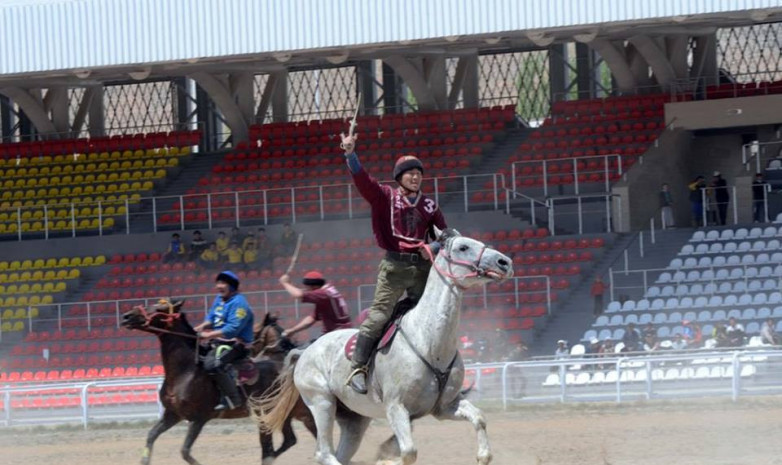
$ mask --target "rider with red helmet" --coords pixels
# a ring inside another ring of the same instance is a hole
[[[353,358],[353,370],[347,382],[357,392],[363,394],[367,392],[366,382],[367,366],[372,351],[392,313],[395,305],[405,291],[412,302],[417,302],[423,294],[431,265],[426,254],[420,253],[420,245],[434,238],[434,227],[446,229],[446,221],[436,202],[420,192],[424,168],[420,160],[412,155],[401,156],[396,162],[393,171],[393,178],[398,184],[396,188],[381,184],[367,173],[360,164],[355,151],[355,136],[342,136],[342,145],[353,180],[360,194],[370,204],[373,232],[378,246],[386,252],[380,264],[374,299],[366,319],[361,325]],[[437,243],[433,243],[432,248],[435,253]]]
[[[285,274],[280,277],[279,281],[291,296],[304,302],[314,304],[313,313],[303,318],[298,324],[282,332],[281,336],[285,338],[310,327],[318,321],[323,321],[323,334],[339,329],[351,328],[352,326],[347,305],[341,294],[332,284],[328,283],[319,271],[310,271],[304,275],[302,282],[305,290],[291,284],[289,275]]]

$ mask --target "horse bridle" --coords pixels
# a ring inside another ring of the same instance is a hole
[[[441,276],[454,280],[458,278],[462,279],[472,277],[483,277],[487,275],[487,271],[485,267],[481,267],[480,263],[484,254],[488,247],[484,244],[477,258],[474,262],[458,260],[452,258],[451,254],[444,250],[439,253],[445,259],[448,264],[447,271],[439,267],[435,261],[435,255],[432,251],[430,245],[426,244],[422,241],[412,244],[401,244],[402,247],[408,249],[423,249],[433,267]],[[472,272],[463,276],[455,276],[452,269],[453,265],[462,266],[467,268]],[[454,282],[454,285],[462,290],[466,289]],[[445,249],[445,243],[442,248]]]
[[[174,306],[169,300],[159,300],[158,305],[164,304],[168,307],[166,312],[155,311],[151,314],[148,313],[143,306],[140,305],[134,308],[139,311],[145,320],[145,323],[138,329],[155,333],[161,333],[175,335],[194,339],[198,339],[197,335],[180,332],[162,328],[156,326],[152,326],[152,322],[156,320],[160,320],[165,324],[166,328],[171,328],[174,322],[175,321],[181,318],[181,313],[174,311]]]

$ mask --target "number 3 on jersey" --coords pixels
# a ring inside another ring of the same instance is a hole
[[[424,201],[424,210],[428,213],[430,214],[434,212],[436,207],[434,200],[427,198]]]

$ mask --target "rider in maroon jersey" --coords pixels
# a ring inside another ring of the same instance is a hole
[[[371,205],[372,228],[378,246],[385,250],[385,256],[380,264],[374,300],[369,310],[366,320],[361,324],[353,358],[353,370],[347,382],[357,393],[367,393],[366,380],[368,360],[377,340],[382,336],[381,332],[390,318],[396,303],[405,291],[412,302],[417,302],[423,293],[431,265],[426,254],[420,252],[421,245],[434,237],[433,227],[445,229],[446,223],[443,215],[435,201],[420,192],[423,174],[423,166],[420,160],[411,154],[398,158],[393,170],[393,177],[399,186],[395,187],[383,185],[369,175],[360,164],[355,153],[355,136],[342,136],[342,145],[353,180],[361,195]],[[436,242],[431,245],[436,254]]]
[[[307,290],[301,289],[291,284],[290,277],[286,274],[282,275],[279,281],[291,296],[305,303],[315,304],[313,313],[305,317],[297,324],[291,328],[283,331],[281,335],[284,339],[310,327],[318,321],[323,321],[323,334],[339,329],[351,328],[352,326],[347,305],[341,294],[333,285],[326,282],[322,274],[317,271],[311,271],[305,274],[302,282]]]

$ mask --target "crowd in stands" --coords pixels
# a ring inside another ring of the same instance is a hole
[[[707,182],[705,176],[699,175],[688,184],[689,199],[692,218],[692,226],[697,227],[716,225],[714,226],[726,225],[727,221],[732,189],[719,171],[714,171],[711,182]],[[767,193],[770,188],[762,173],[756,173],[751,187],[753,204],[753,222],[757,223],[767,221],[766,215]],[[675,227],[673,211],[674,206],[668,184],[663,184],[659,196],[664,228]]]
[[[201,231],[195,230],[189,243],[185,243],[179,233],[172,234],[170,242],[162,257],[163,263],[194,262],[203,270],[213,270],[226,267],[237,270],[271,270],[274,258],[290,256],[294,251],[297,240],[297,234],[290,224],[285,224],[278,241],[271,239],[266,233],[266,229],[261,227],[254,231],[243,232],[237,227],[232,228],[229,236],[221,230],[213,240],[207,239]]]

